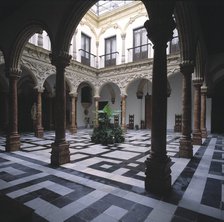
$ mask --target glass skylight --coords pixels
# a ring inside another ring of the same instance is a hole
[[[123,0],[118,1],[108,0],[104,0],[102,1],[103,0],[99,1],[95,4],[94,5],[91,9],[95,14],[99,16],[105,13],[113,10],[118,8],[122,6],[130,3],[134,1],[132,0],[125,0],[121,1]]]

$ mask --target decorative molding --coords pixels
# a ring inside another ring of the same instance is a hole
[[[142,61],[123,64],[106,68],[98,69],[84,65],[76,61],[72,60],[70,66],[66,67],[65,72],[66,79],[69,83],[70,87],[70,92],[77,93],[78,88],[81,83],[85,82],[91,85],[95,93],[95,95],[99,95],[100,90],[105,84],[112,83],[116,84],[119,88],[122,94],[126,95],[126,91],[130,83],[138,79],[146,79],[152,82],[152,77],[153,59],[148,59],[143,61]],[[28,68],[35,76],[38,87],[43,87],[44,83],[48,77],[56,73],[56,69],[51,63],[49,56],[50,52],[41,48],[29,45],[25,49],[22,57],[21,64]],[[176,55],[169,55],[167,59],[167,69],[168,77],[173,74],[174,70],[177,72],[180,70],[179,63],[180,65],[180,57],[177,53]]]

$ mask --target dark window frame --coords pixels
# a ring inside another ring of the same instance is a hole
[[[134,29],[133,30],[133,61],[138,61],[143,59],[147,59],[148,57],[148,49],[149,41],[147,36],[147,32],[145,28],[143,27],[139,27]],[[136,43],[136,36],[138,31],[140,31],[140,43],[138,46]],[[143,39],[146,35],[147,40],[145,43]],[[145,36],[143,36],[144,34]]]
[[[81,33],[81,63],[86,65],[90,66],[91,58],[91,37],[82,32]],[[84,41],[84,45],[83,43]]]
[[[113,36],[106,38],[105,39],[105,61],[104,59],[105,63],[104,66],[106,67],[116,65],[116,57],[117,51],[116,53],[117,43],[117,39],[115,34],[114,36]],[[109,51],[107,51],[107,46],[109,43]],[[115,46],[113,49],[113,45]],[[114,41],[115,43],[112,42]]]

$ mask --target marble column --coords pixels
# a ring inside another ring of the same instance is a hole
[[[201,87],[201,132],[202,138],[207,138],[207,134],[206,121],[206,102],[207,88],[205,84],[204,83]]]
[[[44,131],[42,123],[42,94],[44,90],[44,88],[36,88],[37,92],[37,104],[36,121],[35,132],[35,136],[39,138],[42,138],[44,134]]]
[[[65,134],[66,132],[66,101],[65,80],[65,69],[70,63],[71,56],[69,54],[65,53],[59,53],[59,55],[51,55],[52,64],[56,66],[56,85],[55,110],[55,140],[53,144],[52,142],[51,161],[51,165],[56,166],[58,166],[62,164],[70,162],[70,157],[69,144],[67,143]]]
[[[16,69],[10,69],[5,72],[7,72],[6,75],[9,76],[9,127],[7,136],[6,141],[6,151],[10,152],[13,151],[18,151],[20,148],[20,136],[18,133],[18,103],[17,84],[18,80],[21,75],[21,71]]]
[[[100,97],[98,96],[94,96],[95,106],[95,127],[98,127],[99,125],[98,113],[99,105],[99,101]]]
[[[121,126],[122,130],[126,131],[126,127],[127,129],[126,124],[126,100],[127,96],[126,95],[122,95],[122,105],[121,103],[122,109],[122,118],[121,116],[122,120],[122,125]]]
[[[149,11],[150,19],[145,22],[145,28],[147,29],[148,37],[153,43],[154,53],[153,63],[152,84],[152,117],[151,140],[151,147],[150,156],[145,160],[146,168],[145,189],[153,193],[160,195],[166,194],[166,193],[171,191],[171,159],[167,156],[166,145],[166,137],[167,115],[167,56],[166,54],[167,42],[172,39],[173,31],[175,27],[175,23],[172,16],[174,5],[172,2],[165,4],[155,1],[151,1],[149,4],[150,12]]]
[[[202,139],[200,126],[201,110],[201,91],[202,81],[204,81],[200,78],[201,79],[195,79],[193,80],[194,90],[195,88],[194,95],[194,127],[193,131],[192,144],[195,145],[201,145],[202,143]]]
[[[188,61],[180,63],[180,71],[183,75],[183,82],[182,103],[182,135],[180,141],[179,153],[179,157],[187,158],[191,158],[193,155],[193,149],[191,135],[192,131],[192,127],[191,123],[192,119],[191,115],[192,105],[192,99],[191,86],[192,74],[194,70],[194,66],[192,62]]]
[[[76,93],[72,93],[70,94],[71,98],[71,121],[70,132],[71,134],[75,134],[77,131],[77,123],[76,119],[77,105],[77,95]]]
[[[122,64],[125,63],[125,43],[126,35],[124,32],[122,35],[121,33],[122,43],[122,55],[121,62]]]

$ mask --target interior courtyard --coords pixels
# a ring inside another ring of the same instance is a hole
[[[224,76],[223,63],[224,44],[222,40],[224,36],[220,29],[224,4],[219,1],[190,2],[180,1],[81,1],[39,1],[13,0],[2,5],[0,19],[0,28],[5,31],[0,34],[0,220],[5,221],[42,221],[113,222],[117,221],[182,222],[198,221],[218,222],[224,220],[224,121],[222,117],[224,110]],[[121,133],[124,140],[117,141],[113,129]],[[93,135],[98,135],[99,142],[94,142]],[[108,126],[103,122],[108,114]]]

